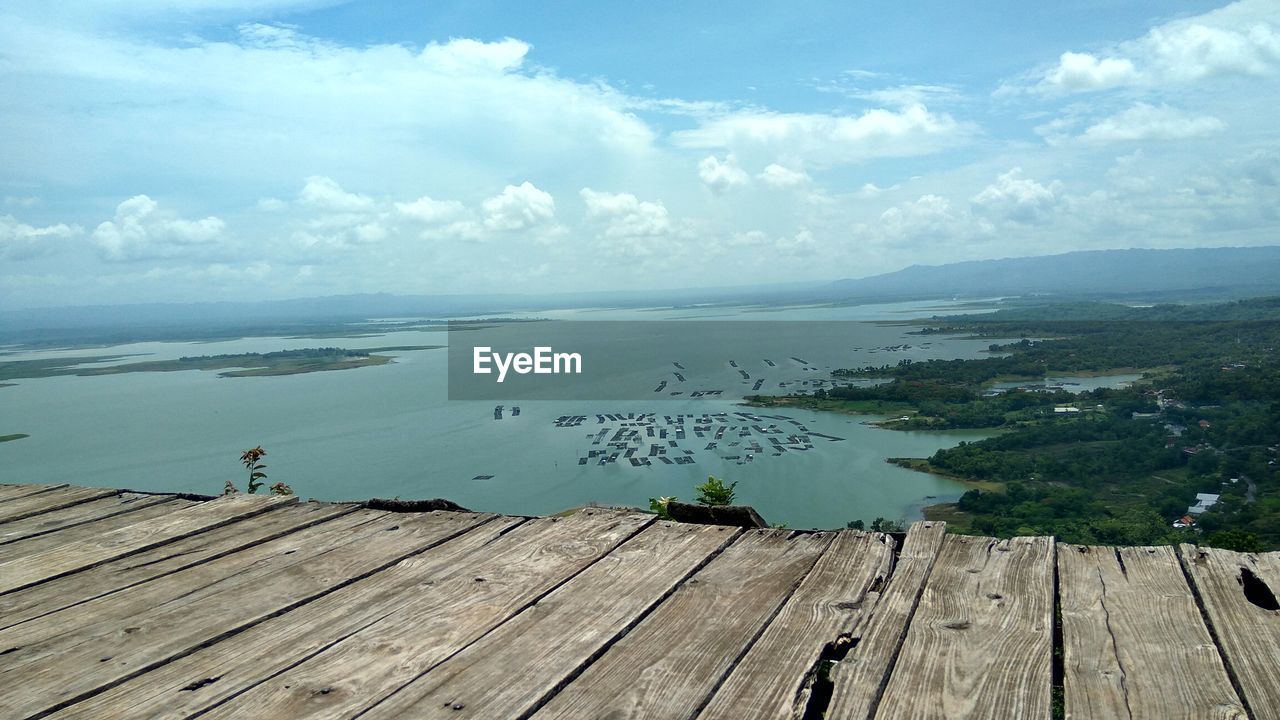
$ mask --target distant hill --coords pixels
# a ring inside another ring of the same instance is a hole
[[[1098,296],[1153,295],[1215,290],[1217,295],[1242,296],[1280,293],[1280,246],[1259,247],[1152,250],[1148,249],[1081,251],[1055,255],[966,262],[935,266],[915,265],[895,272],[863,278],[835,281],[831,287],[833,294],[851,299],[909,297],[1027,295]]]

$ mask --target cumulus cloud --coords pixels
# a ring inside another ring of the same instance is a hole
[[[430,225],[435,225],[452,220],[465,212],[465,208],[460,202],[452,200],[434,200],[427,195],[410,202],[395,202],[395,208],[400,214],[416,221]]]
[[[218,182],[247,205],[296,181],[296,168],[315,168],[316,174],[381,193],[422,182],[421,168],[445,168],[426,189],[437,195],[448,187],[478,187],[509,175],[513,162],[538,178],[562,171],[565,157],[592,156],[604,167],[625,167],[628,160],[654,153],[656,132],[634,112],[631,98],[602,82],[569,80],[526,62],[529,44],[510,38],[490,42],[461,38],[414,47],[408,44],[345,45],[281,25],[245,24],[231,40],[188,37],[181,43],[163,44],[163,33],[96,32],[77,26],[44,24],[29,17],[8,18],[0,26],[0,45],[7,55],[0,77],[10,92],[5,132],[0,134],[0,154],[23,168],[33,181],[65,183],[67,167],[86,177],[119,176],[125,168],[138,176],[174,174],[173,158],[182,158],[182,167],[200,168],[204,182]],[[333,188],[320,183],[312,188],[316,202],[332,199],[360,204],[360,198],[325,198]],[[149,149],[143,155],[129,150],[141,142]]]
[[[771,163],[757,176],[764,184],[777,188],[789,188],[808,183],[811,179],[805,172],[791,169],[775,163]]]
[[[703,184],[714,193],[721,194],[734,187],[745,185],[749,183],[749,175],[738,166],[733,155],[729,154],[723,162],[713,155],[705,158],[698,165],[699,176]]]
[[[1243,0],[1201,15],[1174,20],[1154,27],[1145,35],[1096,53],[1068,51],[1062,54],[1055,65],[1037,70],[1001,88],[1005,92],[1032,90],[1047,94],[1065,94],[1128,86],[1157,87],[1221,76],[1259,77],[1276,74],[1280,67],[1280,12],[1274,0]]]
[[[530,49],[529,44],[509,37],[497,42],[484,42],[464,38],[451,40],[446,43],[431,43],[422,50],[421,57],[424,62],[441,71],[449,73],[466,74],[477,71],[502,72],[519,68]]]
[[[0,219],[0,257],[12,260],[25,260],[52,253],[58,249],[61,241],[78,235],[82,232],[82,228],[61,223],[43,227],[38,227],[20,222],[11,215],[2,215]]]
[[[760,230],[753,230],[735,233],[722,242],[727,249],[742,248],[750,248],[758,259],[769,260],[778,257],[799,257],[813,255],[816,251],[816,242],[813,234],[808,228],[802,228],[792,235],[774,236]],[[762,254],[761,251],[775,251]]]
[[[220,240],[225,229],[225,223],[219,218],[212,216],[197,220],[187,220],[159,209],[159,204],[144,193],[123,201],[117,206],[113,219],[99,224],[92,234],[92,239],[106,260],[121,261],[173,256],[189,252],[194,248],[213,244]]]
[[[793,256],[809,256],[815,254],[817,245],[813,233],[807,229],[802,229],[790,237],[783,237],[778,239],[776,246],[782,253]]]
[[[671,242],[672,224],[666,208],[661,201],[643,201],[629,193],[612,193],[583,188],[579,193],[586,207],[586,220],[597,227],[600,237],[608,242],[605,247],[609,254],[635,259],[646,260],[661,256],[669,256],[675,248]]]
[[[1106,58],[1100,59],[1088,53],[1064,52],[1060,57],[1058,65],[1048,72],[1043,81],[1044,85],[1061,89],[1068,92],[1073,92],[1105,89],[1134,82],[1138,76],[1132,61],[1126,58]]]
[[[1057,203],[1062,192],[1061,182],[1054,181],[1045,186],[1032,179],[1023,177],[1021,168],[1016,167],[998,176],[996,182],[984,188],[970,200],[973,204],[993,216],[1021,223],[1033,223],[1042,221]]]
[[[929,194],[920,197],[916,201],[905,203],[885,210],[879,218],[882,227],[890,235],[907,238],[919,236],[931,232],[936,235],[941,235],[946,226],[952,223],[955,218],[950,201],[937,195]]]
[[[484,225],[488,229],[510,231],[523,230],[550,223],[554,220],[555,212],[554,197],[525,180],[520,186],[507,185],[501,193],[484,201],[482,207],[485,214]]]
[[[1106,118],[1086,128],[1081,137],[1087,141],[1104,142],[1183,139],[1208,135],[1219,132],[1225,128],[1225,124],[1214,116],[1197,116],[1177,110],[1166,105],[1155,106],[1140,102],[1119,113]]]
[[[299,201],[307,207],[326,212],[355,213],[368,211],[373,208],[374,201],[366,196],[347,192],[335,181],[330,178],[321,176],[314,176],[307,179],[299,195]]]
[[[972,130],[947,114],[930,112],[924,105],[912,105],[899,110],[873,109],[858,116],[746,111],[714,117],[705,121],[699,127],[674,133],[672,138],[678,147],[728,149],[740,155],[763,155],[778,158],[794,158],[816,166],[855,163],[876,158],[910,156],[929,153],[956,142]]]

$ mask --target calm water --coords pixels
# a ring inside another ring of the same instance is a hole
[[[826,375],[783,362],[794,354],[821,368],[889,363],[905,358],[978,357],[990,340],[910,336],[905,328],[864,324],[856,339],[760,337],[751,358],[740,348],[695,347],[671,349],[703,383],[725,387],[725,396],[713,399],[661,398],[627,401],[521,401],[521,416],[494,421],[492,402],[446,400],[446,350],[398,352],[395,364],[352,370],[266,378],[219,378],[216,373],[196,371],[20,380],[15,387],[0,388],[0,433],[25,432],[31,438],[0,444],[0,482],[58,482],[159,491],[219,492],[227,478],[243,484],[238,452],[259,443],[268,450],[268,482],[286,481],[302,496],[328,500],[445,497],[476,510],[542,515],[589,502],[646,506],[648,496],[693,497],[692,487],[710,474],[738,481],[739,500],[756,506],[768,520],[796,527],[837,527],[852,519],[919,517],[920,506],[956,498],[964,490],[958,483],[885,464],[886,456],[922,456],[983,434],[974,432],[895,432],[867,426],[871,418],[794,410],[756,411],[790,417],[813,431],[846,439],[842,442],[815,441],[813,450],[763,457],[746,464],[722,458],[690,440],[686,446],[698,451],[694,465],[578,465],[590,446],[596,413],[698,414],[747,410],[736,405],[751,389],[726,362],[732,358],[776,392],[778,383]],[[347,347],[443,344],[445,333],[400,331],[379,337],[325,340],[258,338],[212,343],[145,343],[88,351],[26,353],[8,358],[138,353],[149,359],[336,345]],[[945,306],[884,305],[856,308],[724,309],[665,311],[558,311],[539,315],[583,319],[724,319],[867,320],[900,319],[947,310]],[[555,417],[582,414],[592,419],[578,428],[556,428]],[[651,368],[652,377],[670,377],[670,363]]]

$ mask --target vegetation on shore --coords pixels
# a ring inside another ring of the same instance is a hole
[[[393,346],[364,349],[347,349],[334,347],[312,348],[261,353],[250,353],[184,357],[174,360],[145,361],[106,365],[98,364],[125,359],[128,355],[108,355],[0,362],[0,379],[17,379],[62,376],[92,376],[142,372],[168,372],[188,370],[222,370],[220,377],[249,377],[287,375],[381,365],[393,361],[390,356],[377,354],[419,350],[440,349],[441,345]]]
[[[956,333],[1021,340],[991,345],[992,358],[899,363],[893,366],[852,368],[832,373],[839,379],[881,378],[890,381],[876,386],[842,386],[801,397],[754,398],[758,402],[850,411],[882,407],[907,418],[887,425],[899,429],[982,428],[1000,430],[994,437],[943,450],[926,459],[894,459],[899,464],[987,485],[970,489],[957,503],[927,509],[928,517],[948,520],[956,531],[999,536],[1052,534],[1067,542],[1135,545],[1198,541],[1247,551],[1280,547],[1280,356],[1280,298],[1263,298],[1215,305],[1138,308],[1096,303],[1021,308],[978,317],[935,318],[923,333]],[[991,385],[1004,377],[1041,378],[1054,374],[1112,373],[1119,368],[1156,367],[1131,387],[1072,393],[1054,389],[993,391]],[[1219,501],[1197,516],[1193,528],[1173,528],[1195,502],[1197,493],[1219,495]]]

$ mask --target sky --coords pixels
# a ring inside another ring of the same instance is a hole
[[[1280,245],[1280,0],[1213,2],[825,2],[578,2],[257,0],[6,0],[0,14],[0,307],[267,299],[377,292],[413,294],[524,293],[707,287],[863,277],[912,265],[1110,248]]]

